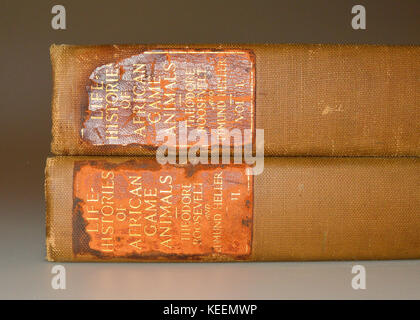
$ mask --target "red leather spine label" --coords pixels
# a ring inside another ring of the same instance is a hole
[[[172,260],[214,258],[246,259],[251,253],[253,203],[253,176],[246,175],[247,165],[159,165],[153,158],[114,163],[103,160],[97,161],[76,161],[74,169],[73,254],[80,257],[87,255],[105,259],[119,258],[136,259],[155,259]]]
[[[210,135],[211,130],[250,129],[254,137],[255,125],[255,56],[250,50],[215,50],[170,49],[168,50],[149,50],[120,61],[97,67],[90,76],[91,83],[87,90],[89,104],[87,107],[81,131],[82,139],[93,145],[140,145],[154,149],[164,142],[156,138],[158,132],[173,134],[178,133],[179,123],[184,122],[187,130],[194,129],[201,130]],[[178,142],[174,146],[185,146]]]

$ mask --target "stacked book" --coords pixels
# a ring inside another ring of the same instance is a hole
[[[420,102],[418,89],[420,76],[420,48],[416,46],[325,45],[130,45],[85,46],[54,45],[50,48],[53,74],[52,121],[52,151],[55,156],[48,159],[46,168],[47,236],[47,260],[54,261],[250,261],[404,259],[420,258]]]

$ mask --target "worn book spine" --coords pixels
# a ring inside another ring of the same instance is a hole
[[[420,199],[419,158],[322,158],[312,157],[266,158],[263,174],[255,176],[247,175],[247,165],[159,165],[154,158],[94,157],[56,157],[47,159],[46,173],[47,227],[46,245],[48,261],[276,261],[313,260],[394,259],[420,258]]]
[[[212,130],[249,130],[250,134],[243,137],[243,144],[254,142],[256,129],[264,129],[264,151],[266,156],[299,155],[343,156],[420,156],[420,100],[419,96],[420,60],[420,46],[332,45],[130,45],[84,46],[54,45],[50,48],[53,74],[52,151],[57,155],[152,155],[161,143],[158,132],[177,134],[183,121],[186,129],[196,129],[208,136]],[[188,147],[194,142],[177,140],[171,144],[176,147]]]

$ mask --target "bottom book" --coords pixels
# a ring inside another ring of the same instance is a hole
[[[247,165],[160,165],[154,158],[84,157],[56,157],[47,159],[46,176],[47,227],[46,243],[48,261],[178,261],[280,261],[325,260],[402,259],[420,258],[420,162],[418,158],[266,158],[264,172],[256,176],[248,175]]]

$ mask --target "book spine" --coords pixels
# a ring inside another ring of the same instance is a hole
[[[420,258],[419,177],[420,161],[416,158],[266,158],[263,174],[254,177],[247,174],[247,165],[161,165],[151,158],[85,157],[56,157],[47,159],[46,176],[47,224],[47,258],[51,261],[267,261],[385,259]]]
[[[54,45],[50,48],[53,73],[53,129],[52,152],[58,155],[152,155],[165,139],[160,134],[173,135],[175,140],[168,142],[169,146],[187,148],[193,144],[210,145],[212,129],[220,139],[221,131],[241,130],[242,145],[255,142],[256,129],[264,129],[264,151],[267,156],[313,155],[326,156],[420,156],[420,108],[418,94],[418,81],[420,69],[420,46],[315,45],[148,45],[80,46]],[[187,136],[193,128],[203,135]],[[183,130],[187,131],[185,139],[181,137]]]

